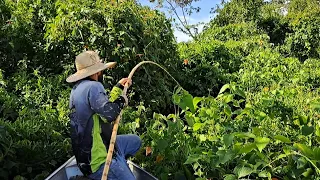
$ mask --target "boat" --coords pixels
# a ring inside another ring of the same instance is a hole
[[[76,161],[75,156],[73,156],[46,178],[45,180],[70,180],[81,179],[86,180],[84,179],[90,180],[86,178],[85,178],[78,167]],[[158,180],[158,179],[137,165],[131,161],[129,160],[127,160],[130,170],[131,170],[136,178],[136,180]]]

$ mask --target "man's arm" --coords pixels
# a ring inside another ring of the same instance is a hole
[[[119,83],[117,83],[116,86],[114,86],[110,92],[109,99],[110,102],[113,102],[119,98],[122,93],[124,87]]]
[[[119,115],[121,110],[124,106],[125,105],[125,101],[123,97],[121,96],[120,95],[122,91],[120,87],[114,87],[112,91],[114,91],[113,93],[114,95],[111,94],[110,100],[109,100],[103,87],[101,83],[96,83],[90,88],[89,95],[89,102],[93,111],[94,111],[98,114],[106,119],[110,122],[114,121],[118,115]],[[118,90],[113,90],[116,89]],[[119,92],[114,92],[117,91]]]

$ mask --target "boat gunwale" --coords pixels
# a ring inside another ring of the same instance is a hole
[[[64,169],[69,164],[74,160],[75,160],[75,156],[73,156],[70,158],[63,164],[57,169],[48,176],[45,180],[49,180],[53,177],[60,171]],[[133,162],[129,160],[127,160],[128,165],[130,164],[136,168],[139,169],[154,179],[156,180],[159,178],[157,178],[147,171]],[[131,172],[132,171],[134,170],[130,168]]]
[[[67,165],[75,159],[75,156],[71,156],[73,157],[69,158],[69,160],[68,160],[57,169],[48,176],[45,180],[49,180],[54,176],[61,170],[67,166],[65,165]]]
[[[147,171],[133,162],[129,160],[127,162],[131,164],[137,168],[141,170],[145,173],[149,175],[151,177],[155,179],[159,179],[157,178]]]

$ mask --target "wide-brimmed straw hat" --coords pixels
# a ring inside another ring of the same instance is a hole
[[[109,62],[105,64],[101,62],[101,60],[97,52],[93,51],[86,51],[76,56],[75,63],[77,71],[75,74],[73,74],[66,79],[67,82],[71,83],[85,78],[103,70],[114,67],[116,64],[116,62]]]

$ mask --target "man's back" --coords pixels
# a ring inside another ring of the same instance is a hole
[[[73,151],[76,157],[78,163],[82,170],[85,174],[89,174],[93,171],[99,167],[92,167],[92,163],[91,160],[96,158],[103,159],[107,154],[91,154],[94,147],[93,144],[101,144],[101,142],[93,142],[101,139],[93,138],[92,134],[94,133],[94,116],[99,117],[96,114],[95,109],[103,109],[105,104],[104,102],[108,102],[105,90],[100,82],[87,80],[82,80],[75,85],[71,92],[69,106],[72,111],[70,116],[71,124],[71,137],[72,141]],[[112,129],[111,124],[107,122],[96,122],[101,128],[102,132],[101,138],[105,147],[108,147],[111,135]],[[115,113],[119,112],[119,108],[115,108]],[[104,162],[102,161],[95,166],[99,166]],[[111,116],[107,112],[104,116]],[[101,157],[94,157],[92,156],[103,156]],[[101,121],[100,117],[98,121]]]
[[[75,62],[77,72],[71,75],[67,78],[67,82],[76,83],[71,92],[69,106],[71,111],[70,116],[71,132],[71,136],[73,152],[76,158],[79,167],[83,174],[91,179],[100,180],[102,176],[112,131],[111,121],[115,121],[120,112],[128,102],[126,95],[122,95],[122,90],[125,84],[130,86],[131,82],[127,77],[120,80],[110,93],[110,98],[107,97],[106,92],[103,86],[100,82],[103,82],[103,70],[114,67],[116,62],[102,63],[98,53],[93,51],[87,51],[77,55]],[[108,179],[127,180],[133,180],[135,179],[126,162],[126,157],[135,155],[141,146],[141,139],[136,135],[117,135],[115,154],[110,166],[110,170],[108,174]]]

